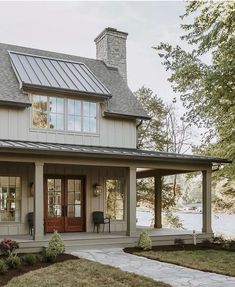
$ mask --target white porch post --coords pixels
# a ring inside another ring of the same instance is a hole
[[[35,162],[35,182],[34,201],[34,240],[39,240],[43,239],[44,233],[44,225],[43,212],[44,208],[43,193],[43,165],[45,165],[41,162]]]
[[[211,220],[211,175],[212,171],[211,169],[209,170],[210,169],[202,171],[202,209],[203,215],[202,213],[203,219],[202,232],[208,233],[212,233]]]
[[[157,175],[154,176],[154,188],[155,192],[154,207],[154,215],[155,213],[154,222],[154,228],[162,228],[162,180],[161,176],[157,174]]]
[[[128,236],[132,236],[136,234],[136,168],[129,167],[131,168],[128,169],[127,182],[127,234]]]

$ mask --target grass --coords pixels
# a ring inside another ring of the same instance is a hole
[[[142,276],[122,271],[120,269],[83,259],[78,260],[71,260],[61,263],[57,263],[48,267],[29,272],[21,276],[14,278],[7,283],[6,287],[44,287],[94,287],[92,286],[101,287],[109,286],[116,287],[164,287],[171,286]]]
[[[204,250],[191,250],[193,251],[188,250],[170,251],[150,251],[136,252],[133,254],[164,262],[171,263],[191,268],[200,270],[222,274],[226,275],[235,276],[235,252],[233,252],[222,250],[217,250],[208,249]]]

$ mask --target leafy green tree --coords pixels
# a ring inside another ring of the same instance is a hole
[[[138,148],[149,149],[158,151],[181,152],[182,150],[183,144],[187,138],[187,127],[179,125],[177,123],[176,115],[172,106],[165,105],[162,100],[155,95],[152,90],[142,87],[134,94],[148,112],[151,117],[151,121],[141,123],[138,128]],[[142,204],[152,209],[154,208],[154,183],[153,178],[144,178],[137,181],[137,203]],[[162,200],[163,210],[168,210],[168,214],[170,213],[170,209],[176,205],[177,200],[181,194],[180,187],[177,183],[175,175],[172,182],[163,180],[163,198]],[[173,215],[168,217],[172,224],[177,223]],[[174,227],[180,226],[178,225]]]
[[[202,145],[196,150],[204,154],[228,158],[233,160],[233,164],[225,166],[216,173],[214,173],[215,180],[224,179],[222,192],[225,200],[234,199],[235,163],[235,87],[235,1],[194,1],[187,3],[185,14],[181,16],[182,21],[190,21],[181,25],[184,34],[180,40],[188,45],[187,50],[183,49],[179,46],[174,47],[168,43],[161,43],[155,48],[158,52],[167,71],[171,71],[170,81],[175,92],[180,95],[182,101],[187,110],[185,117],[187,121],[194,124],[199,127],[207,128]],[[223,201],[216,201],[221,206]],[[230,205],[226,205],[225,209]]]
[[[138,129],[138,142],[137,144],[138,148],[142,148],[146,149],[164,151],[166,146],[168,142],[165,126],[167,111],[166,107],[161,99],[154,94],[152,90],[143,86],[138,90],[134,93],[138,100],[146,110],[151,118],[151,121],[146,121],[142,122]]]

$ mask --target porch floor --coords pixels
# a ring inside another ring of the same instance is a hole
[[[102,232],[102,231],[98,233],[96,232],[80,232],[60,233],[61,236],[64,241],[73,240],[88,240],[107,239],[111,239],[132,238],[138,238],[138,237],[142,230],[147,230],[151,238],[152,237],[173,236],[173,237],[177,236],[188,235],[192,236],[193,232],[192,230],[185,230],[171,229],[163,228],[159,229],[151,228],[140,226],[138,226],[137,229],[136,235],[131,237],[127,236],[125,231],[121,232]],[[5,238],[10,238],[15,240],[20,243],[20,242],[35,241],[32,236],[28,234],[29,235],[11,235],[3,236],[5,235],[0,235],[0,240],[4,239]],[[42,241],[48,242],[52,234],[50,233],[49,233],[44,235],[43,239],[39,240]],[[197,231],[196,230],[196,234],[202,234],[201,232]]]

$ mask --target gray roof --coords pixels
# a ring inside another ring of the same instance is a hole
[[[14,51],[19,53],[30,54],[39,56],[59,59],[67,61],[80,62],[87,66],[90,71],[99,79],[110,92],[112,97],[109,101],[109,112],[126,115],[132,115],[141,118],[148,118],[148,115],[137,100],[116,68],[107,67],[103,61],[76,56],[41,50],[0,43],[0,103],[30,105],[29,97],[19,89],[19,83],[13,70],[8,51]]]
[[[63,153],[63,152],[81,155],[89,156],[100,156],[103,158],[107,157],[122,159],[129,159],[150,160],[173,161],[177,161],[209,163],[228,163],[232,162],[226,159],[212,157],[195,155],[191,155],[171,153],[151,151],[137,149],[131,148],[121,148],[89,146],[66,144],[48,143],[36,142],[24,141],[20,141],[0,140],[0,151],[6,150],[6,152],[13,151],[29,151],[33,152],[38,153],[38,151],[51,154],[56,152]]]
[[[37,55],[23,54],[18,52],[10,51],[9,53],[14,71],[15,71],[18,78],[22,87],[45,87],[49,89],[69,90],[78,92],[79,93],[86,93],[100,95],[104,95],[109,96],[110,92],[105,87],[89,69],[82,63],[38,56]]]

